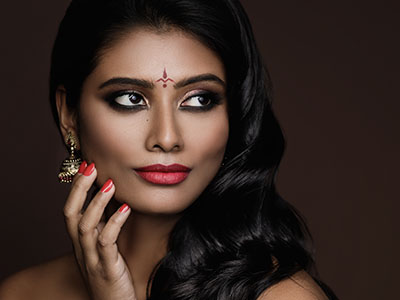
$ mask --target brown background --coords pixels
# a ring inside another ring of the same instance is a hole
[[[399,124],[400,103],[398,88],[400,51],[398,13],[400,8],[396,1],[299,1],[291,0],[269,1],[243,0],[253,24],[257,40],[275,85],[275,108],[287,138],[288,146],[278,179],[278,186],[282,195],[300,209],[307,219],[315,240],[317,261],[322,278],[333,288],[341,299],[394,299],[397,295],[400,244],[398,216]],[[63,226],[62,208],[68,188],[57,183],[56,175],[61,161],[66,156],[56,129],[52,121],[47,98],[47,83],[50,53],[57,26],[69,1],[0,1],[0,46],[1,124],[1,181],[0,224],[1,232],[0,279],[18,270],[63,254],[71,249]]]

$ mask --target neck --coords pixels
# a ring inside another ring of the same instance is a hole
[[[136,291],[138,295],[138,299],[145,299],[145,291],[151,274],[158,263],[167,253],[167,246],[170,233],[180,216],[176,215],[172,216],[160,215],[145,215],[132,210],[131,214],[122,229],[119,236],[117,244],[120,252],[124,258],[127,265],[130,270]]]

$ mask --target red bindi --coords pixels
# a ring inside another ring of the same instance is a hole
[[[163,88],[166,88],[167,87],[167,83],[168,81],[175,82],[173,79],[169,78],[167,72],[165,67],[163,73],[162,78],[159,79],[155,82],[159,82],[162,81],[163,83]]]

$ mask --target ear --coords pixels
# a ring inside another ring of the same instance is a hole
[[[59,123],[60,129],[65,141],[66,141],[68,133],[70,132],[76,137],[78,150],[80,148],[79,143],[79,138],[77,129],[76,112],[71,110],[68,106],[66,100],[67,94],[64,86],[61,85],[56,88],[56,105],[59,119]]]

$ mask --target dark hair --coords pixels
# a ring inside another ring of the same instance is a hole
[[[249,21],[239,1],[232,0],[73,0],[60,26],[53,50],[50,79],[50,99],[56,124],[58,120],[55,104],[55,91],[60,84],[65,86],[69,108],[76,108],[85,78],[92,72],[105,50],[134,27],[144,26],[161,32],[173,28],[182,30],[193,35],[218,55],[224,64],[226,73],[230,123],[230,134],[226,152],[226,160],[216,176],[192,206],[188,208],[171,233],[167,254],[159,263],[152,275],[152,286],[148,299],[257,299],[265,289],[302,269],[311,273],[315,272],[311,251],[310,235],[304,221],[294,208],[277,194],[274,183],[276,171],[284,151],[284,139],[279,125],[271,109],[270,81],[258,52]],[[314,278],[332,299],[337,299],[325,284]]]

